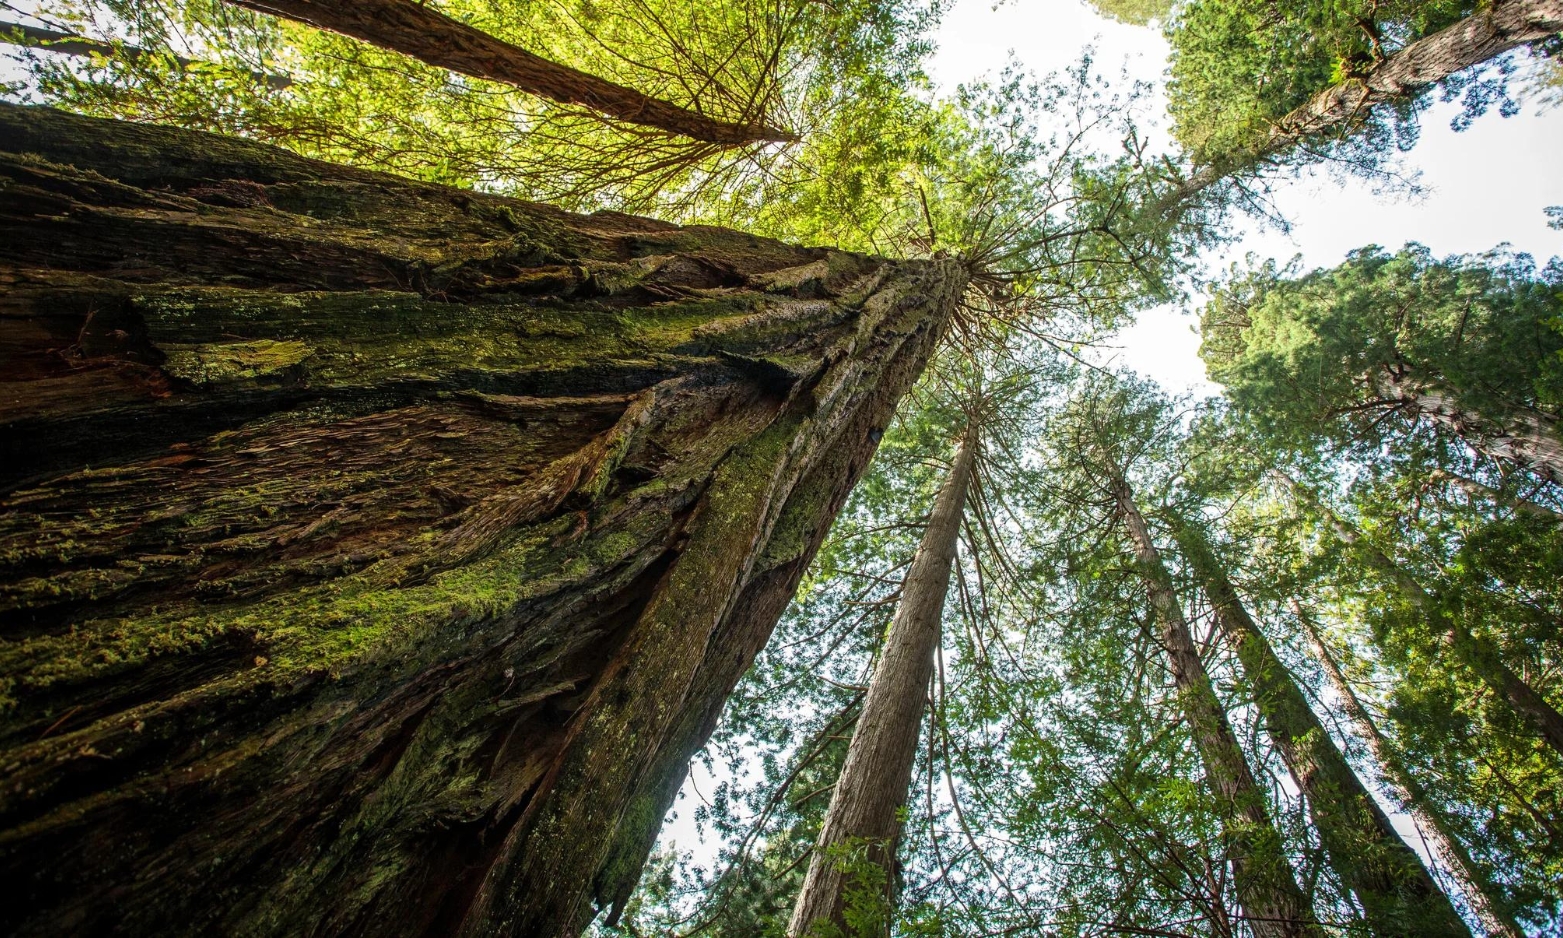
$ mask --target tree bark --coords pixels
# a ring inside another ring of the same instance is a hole
[[[1452,432],[1474,449],[1492,458],[1507,461],[1529,470],[1548,482],[1563,483],[1563,435],[1555,417],[1529,408],[1516,408],[1508,420],[1494,421],[1463,407],[1456,396],[1432,383],[1397,377],[1382,371],[1376,371],[1373,380],[1374,389],[1386,403],[1415,417],[1424,416]]]
[[[1341,668],[1321,636],[1311,615],[1293,598],[1290,605],[1355,732],[1364,742],[1396,800],[1411,818],[1434,854],[1460,885],[1460,891],[1489,938],[1524,938],[1524,933],[1506,911],[1506,907],[1492,886],[1491,880],[1479,871],[1465,847],[1451,832],[1441,815],[1432,805],[1424,789],[1406,769],[1359,700]]]
[[[1430,474],[1430,479],[1435,482],[1448,481],[1463,490],[1470,496],[1509,507],[1520,513],[1551,522],[1563,522],[1563,514],[1551,508],[1528,499],[1511,495],[1473,479],[1442,469],[1434,469]]]
[[[149,55],[165,55],[182,68],[210,64],[165,52],[152,52],[133,45],[104,42],[78,35],[19,23],[0,21],[0,43],[13,44],[54,53],[83,57],[99,56],[105,58],[121,57],[133,63]],[[263,83],[273,90],[284,90],[294,84],[290,75],[238,69],[242,73],[248,73],[255,81]]]
[[[1404,599],[1429,621],[1444,646],[1457,662],[1509,703],[1547,745],[1563,756],[1563,715],[1504,662],[1501,650],[1493,642],[1470,632],[1412,577],[1375,546],[1366,540],[1357,529],[1324,504],[1312,491],[1284,473],[1276,471],[1275,475],[1285,483],[1299,500],[1309,505],[1325,519],[1340,540],[1356,550],[1366,563],[1393,584]]]
[[[1315,921],[1283,851],[1282,839],[1269,817],[1265,801],[1205,669],[1165,567],[1144,518],[1136,506],[1129,483],[1120,475],[1110,480],[1116,506],[1132,544],[1136,562],[1145,581],[1151,606],[1160,625],[1180,704],[1189,723],[1224,825],[1236,891],[1245,916],[1256,938],[1322,938],[1323,933]]]
[[[1249,614],[1200,532],[1185,528],[1179,532],[1180,543],[1213,608],[1219,627],[1241,662],[1267,730],[1303,795],[1331,865],[1361,902],[1369,931],[1376,936],[1470,936],[1470,931],[1413,850],[1404,843],[1326,731],[1293,678]]]
[[[854,871],[846,868],[831,848],[863,851],[862,859],[883,870],[887,902],[893,903],[896,855],[901,829],[899,814],[906,802],[941,631],[941,621],[979,443],[979,424],[974,418],[969,424],[938,494],[929,521],[902,587],[901,596],[877,664],[803,884],[792,913],[787,934],[800,938],[823,924],[846,930],[845,891],[854,885]]]
[[[1374,107],[1404,101],[1458,73],[1517,48],[1550,38],[1563,30],[1563,0],[1494,0],[1491,5],[1440,31],[1413,42],[1374,65],[1366,74],[1351,78],[1323,90],[1275,124],[1263,142],[1237,156],[1197,169],[1164,204],[1179,204],[1227,176],[1286,151],[1310,137],[1326,134],[1347,135],[1360,126]]]
[[[332,31],[413,57],[430,65],[482,79],[503,83],[557,102],[582,106],[616,119],[723,146],[796,141],[796,135],[758,123],[735,123],[718,120],[541,57],[410,0],[230,0],[236,5]]]
[[[627,894],[694,751],[783,608],[905,391],[938,341],[965,281],[956,262],[895,262],[608,213],[589,216],[324,164],[241,140],[0,105],[0,531],[0,864],[12,898],[0,907],[6,934],[576,935],[602,903]]]

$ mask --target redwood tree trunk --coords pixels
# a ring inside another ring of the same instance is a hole
[[[900,598],[869,687],[808,870],[788,926],[788,935],[803,936],[822,924],[846,930],[844,891],[853,885],[854,872],[831,849],[852,851],[883,871],[888,900],[893,901],[896,853],[901,827],[898,814],[906,803],[941,632],[942,616],[978,446],[978,423],[973,419],[964,434],[951,469],[940,488],[929,521],[903,584]]]
[[[1362,904],[1369,931],[1380,938],[1428,936],[1467,936],[1471,933],[1413,850],[1402,840],[1328,734],[1299,687],[1250,616],[1229,579],[1199,532],[1184,528],[1179,540],[1209,599],[1222,632],[1240,660],[1268,732],[1302,793],[1331,864]]]
[[[1110,481],[1119,514],[1130,537],[1137,565],[1146,583],[1150,604],[1162,628],[1161,634],[1181,706],[1192,733],[1223,820],[1237,894],[1247,921],[1256,938],[1323,938],[1283,851],[1281,837],[1268,815],[1264,799],[1203,664],[1166,569],[1127,481],[1120,476]]]
[[[1303,501],[1320,513],[1342,541],[1356,549],[1367,564],[1393,583],[1403,598],[1430,622],[1443,645],[1458,663],[1510,704],[1548,746],[1563,756],[1563,715],[1505,663],[1501,649],[1494,642],[1470,632],[1412,577],[1363,537],[1357,529],[1325,505],[1306,487],[1282,473],[1276,475]]]
[[[1360,702],[1341,668],[1323,640],[1311,616],[1295,599],[1291,601],[1292,610],[1308,638],[1311,647],[1356,734],[1365,742],[1378,768],[1390,785],[1395,797],[1411,817],[1432,851],[1459,882],[1463,896],[1481,923],[1488,938],[1523,938],[1524,933],[1506,911],[1489,878],[1478,869],[1462,843],[1452,834],[1440,813],[1433,807],[1424,789],[1407,770]]]
[[[627,894],[692,753],[784,606],[902,395],[925,364],[965,279],[954,262],[899,263],[607,213],[591,216],[317,163],[251,142],[0,105],[0,443],[0,765],[0,866],[9,890],[0,918],[6,934],[575,935],[603,901]]]
[[[1321,91],[1274,125],[1264,142],[1236,158],[1198,169],[1165,204],[1172,206],[1194,195],[1232,172],[1291,149],[1308,138],[1326,134],[1344,136],[1354,131],[1376,106],[1405,101],[1452,76],[1522,46],[1545,40],[1563,30],[1563,0],[1495,0],[1488,6],[1437,32],[1415,41],[1375,65],[1367,74],[1343,81]]]
[[[1507,461],[1529,470],[1549,482],[1563,483],[1563,434],[1553,416],[1535,410],[1521,409],[1500,423],[1463,407],[1456,396],[1433,384],[1379,374],[1375,376],[1375,388],[1385,401],[1413,416],[1423,416],[1453,433],[1474,449],[1492,458]]]
[[[133,45],[104,42],[78,35],[14,22],[0,21],[0,43],[11,44],[69,56],[113,58],[117,56],[133,63],[149,55],[147,50]],[[294,83],[289,75],[254,71],[247,71],[253,80],[264,83],[273,90],[285,90]],[[197,66],[210,67],[212,63],[204,63],[182,56],[163,53],[184,69]]]
[[[234,4],[335,32],[469,76],[504,83],[554,101],[586,107],[613,118],[720,145],[795,141],[795,135],[757,123],[735,123],[718,120],[540,57],[411,0],[227,0]]]

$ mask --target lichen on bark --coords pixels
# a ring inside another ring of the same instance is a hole
[[[606,213],[589,216],[307,161],[264,146],[193,133],[0,105],[0,449],[0,865],[14,889],[0,916],[8,934],[573,934],[632,885],[663,813],[731,688],[765,640],[899,400],[937,343],[964,279],[953,262],[897,262]]]

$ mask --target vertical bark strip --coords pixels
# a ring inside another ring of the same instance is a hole
[[[1347,678],[1319,632],[1311,614],[1294,598],[1290,605],[1347,718],[1366,746],[1396,799],[1411,817],[1433,852],[1459,884],[1461,893],[1480,922],[1488,938],[1523,938],[1524,933],[1507,911],[1491,882],[1477,867],[1465,847],[1452,833],[1418,781],[1408,772],[1361,703]]]
[[[1285,152],[1311,137],[1328,134],[1345,136],[1356,130],[1376,106],[1404,101],[1458,73],[1520,47],[1550,38],[1563,30],[1563,0],[1497,0],[1437,33],[1418,39],[1374,65],[1366,74],[1352,77],[1323,90],[1280,120],[1262,141],[1249,150],[1194,172],[1165,204],[1174,206],[1233,173]]]
[[[803,884],[787,930],[790,936],[803,936],[823,924],[845,929],[844,893],[852,884],[853,871],[845,869],[830,848],[862,849],[863,859],[884,870],[886,890],[893,890],[896,852],[901,828],[898,813],[906,803],[941,631],[941,620],[979,443],[977,422],[974,418],[967,427],[951,468],[938,493],[929,521],[902,586],[901,596],[875,670]]]
[[[332,31],[466,75],[507,84],[557,102],[582,106],[610,117],[722,146],[795,141],[795,135],[757,123],[735,123],[718,120],[538,56],[410,0],[227,0],[236,5]]]
[[[0,589],[0,869],[10,889],[0,921],[5,934],[573,935],[633,882],[693,752],[773,626],[894,410],[938,341],[965,280],[955,262],[901,263],[608,213],[587,216],[310,161],[268,147],[204,134],[0,105]]]
[[[1334,743],[1292,677],[1250,615],[1201,534],[1186,527],[1179,532],[1180,545],[1204,588],[1224,637],[1234,649],[1251,684],[1265,726],[1307,802],[1311,817],[1332,865],[1362,904],[1368,928],[1374,936],[1413,938],[1420,936],[1470,936],[1469,930],[1412,849],[1401,839]]]
[[[1360,557],[1383,577],[1393,583],[1403,599],[1425,617],[1455,661],[1509,702],[1519,716],[1528,722],[1542,742],[1563,756],[1563,715],[1505,663],[1501,649],[1489,639],[1473,634],[1415,579],[1364,537],[1356,528],[1329,508],[1310,489],[1278,470],[1275,475],[1292,491],[1297,499],[1319,513],[1341,541],[1357,551]]]
[[[1205,669],[1167,571],[1144,518],[1136,506],[1128,482],[1120,474],[1109,481],[1154,611],[1162,627],[1162,637],[1180,701],[1222,815],[1237,894],[1246,920],[1257,938],[1321,938],[1323,933],[1317,925],[1283,851],[1281,838],[1270,818],[1263,797]]]

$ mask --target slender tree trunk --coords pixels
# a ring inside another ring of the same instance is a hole
[[[1147,585],[1151,605],[1162,627],[1162,638],[1182,706],[1223,818],[1237,894],[1250,927],[1258,938],[1321,938],[1321,933],[1283,851],[1282,840],[1268,814],[1265,801],[1205,669],[1167,572],[1144,518],[1135,505],[1129,483],[1120,476],[1110,480],[1118,511],[1131,538],[1137,564]]]
[[[896,855],[901,828],[899,813],[906,803],[941,631],[941,620],[979,443],[979,424],[974,418],[969,424],[935,502],[931,516],[902,587],[901,596],[877,664],[803,884],[792,913],[787,934],[801,937],[822,924],[845,929],[844,895],[860,872],[844,868],[839,851],[846,849],[883,871],[887,902],[893,903]]]
[[[1166,203],[1169,207],[1189,198],[1232,173],[1289,150],[1310,137],[1328,134],[1345,137],[1362,124],[1376,106],[1404,101],[1458,73],[1517,48],[1547,39],[1563,30],[1563,0],[1495,0],[1489,6],[1436,33],[1417,40],[1373,66],[1366,74],[1348,79],[1321,91],[1276,123],[1265,140],[1248,151],[1196,170]]]
[[[1268,731],[1307,802],[1311,816],[1332,866],[1362,903],[1368,928],[1374,936],[1470,936],[1469,930],[1412,849],[1404,843],[1326,731],[1293,678],[1253,620],[1201,534],[1186,527],[1179,532],[1180,542],[1212,605],[1221,630],[1241,661]]]
[[[1496,422],[1462,407],[1456,396],[1434,384],[1377,373],[1374,380],[1375,388],[1383,399],[1413,416],[1424,416],[1452,432],[1474,449],[1492,458],[1509,461],[1531,471],[1548,482],[1563,483],[1563,435],[1556,419],[1547,414],[1521,407],[1504,422]]]
[[[625,896],[695,749],[774,624],[888,420],[938,340],[965,280],[954,262],[900,263],[608,213],[587,216],[320,163],[242,140],[0,105],[0,578],[0,866],[9,890],[0,921],[5,934],[576,935],[601,901]]]
[[[1464,490],[1468,495],[1512,508],[1518,512],[1551,522],[1563,522],[1563,513],[1528,499],[1510,495],[1478,481],[1441,469],[1435,469],[1430,474],[1432,481],[1447,481]]]
[[[1435,855],[1460,885],[1460,891],[1489,938],[1524,938],[1524,933],[1510,916],[1488,877],[1481,873],[1462,843],[1451,833],[1441,814],[1432,805],[1424,789],[1406,769],[1359,700],[1341,668],[1325,643],[1312,616],[1293,598],[1290,605],[1334,691],[1347,718],[1364,742],[1397,801],[1411,818]]]
[[[715,119],[540,57],[438,12],[428,5],[410,0],[227,0],[233,4],[329,30],[413,57],[428,64],[474,77],[503,83],[557,102],[582,106],[616,119],[723,146],[795,141],[795,135],[758,123],[733,123]]]
[[[145,49],[132,45],[104,42],[78,35],[17,23],[0,21],[0,43],[14,44],[49,52],[82,57],[100,56],[106,58],[120,57],[133,62],[153,54],[166,55],[184,69],[200,64],[209,67],[211,63],[201,63],[189,58],[168,53],[150,53]],[[284,90],[293,84],[291,77],[287,75],[240,69],[240,73],[247,73],[255,80],[263,83],[274,90]]]
[[[1559,754],[1563,756],[1563,715],[1504,662],[1501,650],[1491,641],[1471,633],[1411,576],[1362,536],[1359,531],[1328,507],[1308,488],[1278,470],[1275,475],[1288,485],[1297,498],[1319,512],[1341,540],[1358,551],[1359,555],[1382,576],[1394,583],[1401,596],[1429,621],[1454,659],[1511,704],[1543,741]]]

